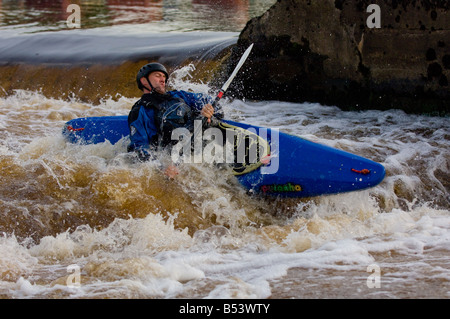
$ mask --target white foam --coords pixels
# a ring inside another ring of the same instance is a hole
[[[394,285],[408,285],[415,280],[425,281],[428,272],[436,280],[449,281],[448,260],[450,226],[448,190],[438,172],[445,172],[449,162],[448,120],[410,115],[396,111],[341,112],[338,108],[311,104],[280,103],[275,101],[253,102],[235,100],[223,105],[227,117],[257,125],[272,127],[336,147],[341,147],[375,158],[385,165],[388,173],[385,180],[376,187],[365,191],[317,198],[287,204],[280,200],[273,202],[250,197],[231,180],[223,178],[224,172],[205,165],[198,167],[191,165],[181,166],[179,179],[171,182],[188,200],[199,219],[210,225],[191,234],[188,229],[176,229],[174,221],[185,213],[180,208],[167,218],[167,212],[153,211],[143,218],[119,218],[102,229],[85,226],[41,238],[39,243],[19,242],[9,234],[0,239],[0,261],[3,273],[0,283],[0,291],[12,297],[33,298],[56,296],[81,298],[144,297],[267,298],[273,294],[273,282],[283,282],[292,269],[313,270],[308,276],[319,281],[329,271],[335,280],[340,276],[352,281],[347,273],[360,272],[367,277],[367,266],[375,263],[383,269],[393,269],[383,277],[386,289],[377,291],[379,295],[399,296],[403,292]],[[112,146],[109,142],[85,146],[66,143],[60,134],[68,113],[76,117],[98,114],[108,115],[127,114],[133,99],[106,99],[97,106],[71,101],[48,99],[36,92],[17,91],[14,95],[0,99],[0,154],[9,158],[17,169],[41,168],[43,178],[51,180],[61,188],[74,187],[69,181],[74,167],[87,167],[99,178],[125,172],[130,178],[144,176],[150,184],[158,172],[158,163],[131,164],[124,159],[127,140]],[[130,180],[120,178],[109,184],[106,193],[111,201],[124,204],[130,195]],[[74,198],[62,198],[39,208],[51,213],[72,212],[81,202]],[[188,66],[172,76],[175,85],[185,82],[185,88],[207,93],[209,85],[189,83],[187,74],[194,71]],[[81,267],[81,288],[70,288],[65,284],[66,268],[73,263]],[[30,214],[30,208],[19,200],[3,197],[4,207],[23,209]],[[20,112],[30,115],[21,119]]]

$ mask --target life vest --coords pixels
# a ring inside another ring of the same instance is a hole
[[[194,126],[194,120],[196,115],[190,106],[185,103],[183,99],[174,97],[170,95],[166,94],[151,93],[146,99],[145,107],[152,107],[155,111],[155,125],[158,129],[158,144],[163,147],[178,141],[172,141],[171,137],[173,130],[181,127],[186,128],[191,132],[193,132]]]

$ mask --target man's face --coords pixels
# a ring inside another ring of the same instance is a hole
[[[157,71],[153,72],[149,74],[148,78],[154,89],[156,91],[159,93],[164,94],[166,90],[166,77],[164,73]]]

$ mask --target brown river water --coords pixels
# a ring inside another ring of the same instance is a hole
[[[126,138],[114,145],[107,142],[94,145],[69,144],[61,134],[64,123],[73,118],[127,114],[140,93],[129,96],[119,90],[114,97],[98,92],[96,101],[87,101],[82,95],[90,86],[81,77],[72,84],[78,89],[55,95],[57,84],[52,77],[39,78],[0,89],[0,297],[11,299],[79,298],[252,299],[342,298],[349,299],[399,298],[429,298],[448,299],[450,295],[450,125],[449,118],[407,114],[400,110],[344,112],[336,107],[316,104],[224,99],[222,103],[227,119],[273,128],[363,156],[383,164],[386,169],[386,177],[378,186],[364,191],[305,199],[289,199],[249,196],[228,171],[203,164],[184,164],[175,180],[161,174],[155,162],[131,163],[126,160]],[[82,1],[81,29],[67,31],[64,0],[47,6],[34,1],[2,2],[0,8],[0,36],[7,44],[0,48],[0,62],[30,63],[37,41],[28,53],[12,54],[14,45],[26,46],[22,39],[50,39],[61,36],[100,43],[95,50],[87,48],[90,65],[101,64],[100,60],[141,59],[147,51],[155,55],[173,54],[172,64],[179,59],[193,61],[177,68],[170,78],[170,87],[208,93],[215,89],[209,83],[195,80],[195,75],[201,67],[203,47],[222,49],[234,43],[240,31],[251,17],[262,14],[274,1],[218,1],[214,6],[205,1],[126,1]],[[55,58],[55,52],[42,43],[34,64],[52,74],[47,64]],[[84,51],[68,50],[68,44],[58,46],[50,41],[46,45],[58,51],[60,67]],[[138,43],[143,36],[159,40],[158,44],[140,45],[122,53],[115,49],[117,42]],[[189,48],[191,53],[176,48],[174,43]],[[100,46],[108,47],[108,53],[98,51]],[[204,32],[207,37],[196,38],[197,32]],[[205,19],[218,11],[217,19]],[[110,35],[124,36],[120,41]]]

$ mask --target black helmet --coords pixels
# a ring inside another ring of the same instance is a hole
[[[164,73],[166,77],[166,84],[169,76],[168,73],[166,69],[163,65],[159,63],[153,62],[154,63],[149,63],[145,65],[138,71],[137,78],[136,77],[138,88],[142,91],[143,87],[140,81],[141,78],[143,77],[147,78],[150,73],[157,71]]]

